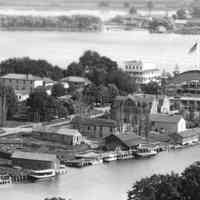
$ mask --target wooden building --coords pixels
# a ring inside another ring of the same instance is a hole
[[[58,160],[57,156],[53,154],[40,153],[26,152],[20,151],[16,151],[11,155],[12,165],[21,167],[25,169],[39,170],[46,169],[58,169],[60,165],[60,161]]]

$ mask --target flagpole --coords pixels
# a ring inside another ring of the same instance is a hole
[[[200,67],[200,46],[199,48],[200,43],[198,39],[197,43],[196,56],[196,68],[199,69]]]

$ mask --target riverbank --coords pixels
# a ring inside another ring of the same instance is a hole
[[[151,159],[127,160],[92,166],[87,168],[79,169],[69,168],[67,169],[68,173],[51,182],[43,182],[31,184],[20,184],[12,185],[12,187],[1,189],[1,195],[6,196],[8,200],[25,200],[27,199],[32,200],[45,199],[46,197],[59,196],[68,199],[97,200],[108,199],[123,200],[127,200],[127,192],[136,181],[142,178],[155,174],[164,174],[169,173],[172,171],[180,173],[187,167],[200,158],[200,146],[195,146],[195,147],[174,151],[162,152],[157,156]]]

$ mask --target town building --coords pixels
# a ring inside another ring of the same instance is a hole
[[[176,76],[168,83],[167,88],[167,94],[170,96],[195,96],[200,95],[200,70],[193,70],[189,71],[186,71]]]
[[[120,67],[132,77],[137,81],[135,82],[141,83],[143,79],[142,75],[143,71],[143,63],[141,61],[134,60],[130,61],[127,61],[121,64],[123,65]]]
[[[17,74],[11,73],[0,77],[0,84],[7,86],[9,86],[13,88],[19,101],[23,101],[27,99],[28,98],[30,93],[34,91],[35,88],[40,87],[48,87],[52,86],[55,82],[52,80],[48,78],[43,78],[31,75],[32,74]]]
[[[142,84],[147,84],[152,81],[159,82],[160,82],[161,72],[158,68],[156,68],[154,64],[150,63],[144,63],[141,61],[134,60],[130,61],[126,61],[121,64],[121,68],[126,72],[132,77],[136,80],[137,83]]]
[[[151,125],[151,129],[158,132],[163,133],[178,133],[182,132],[186,130],[186,121],[184,119],[181,115],[177,115],[159,114],[151,114],[149,118],[150,118]]]
[[[154,82],[158,82],[158,83],[160,82],[161,72],[158,68],[154,68],[150,69],[144,69],[142,73],[142,83],[144,84],[148,84],[148,83],[153,81]]]
[[[19,102],[22,102],[28,99],[29,97],[29,93],[27,91],[23,90],[15,90],[15,93]]]
[[[66,128],[67,127],[59,127],[61,128],[54,127],[40,126],[33,129],[33,136],[39,139],[44,140],[60,143],[68,145],[80,145],[83,141],[83,140],[82,136],[78,130]]]
[[[122,134],[116,135],[112,134],[112,135],[106,137],[105,140],[105,145],[107,150],[113,150],[113,151],[118,149],[123,150],[131,150],[136,149],[137,146],[144,144],[148,143],[147,142],[144,138],[133,133],[125,133],[127,134]]]
[[[112,134],[117,134],[118,132],[117,122],[113,120],[108,119],[92,118],[86,118],[76,117],[71,121],[73,128],[78,129],[82,135],[89,137],[99,138],[103,138]]]
[[[171,135],[172,141],[177,144],[183,145],[197,143],[199,140],[199,136],[197,132],[193,129],[187,129],[187,130],[177,133]]]
[[[0,83],[7,86],[11,86],[14,90],[17,90],[26,91],[30,93],[31,92],[37,87],[39,86],[43,86],[44,84],[44,82],[42,78],[35,76],[34,76],[30,74],[6,74],[8,75],[1,76],[0,79]]]
[[[91,83],[87,78],[76,76],[69,76],[67,77],[66,77],[62,79],[61,78],[61,82],[60,80],[61,84],[63,84],[66,89],[67,85],[68,83],[69,85],[69,87],[76,89],[82,88],[90,84]]]
[[[117,96],[111,106],[111,119],[115,120],[119,126],[120,127],[120,131],[124,132],[125,131],[132,131],[136,132],[138,131],[133,129],[137,128],[139,124],[143,124],[145,125],[141,126],[142,130],[148,123],[148,118],[149,114],[164,113],[170,113],[170,103],[167,97],[165,96],[161,96],[142,94],[134,94],[136,95],[121,96]]]
[[[56,155],[52,154],[27,152],[19,151],[15,151],[11,156],[12,164],[13,166],[17,166],[21,167],[25,169],[39,170],[46,169],[59,169],[60,163]]]

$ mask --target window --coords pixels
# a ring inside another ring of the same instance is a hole
[[[88,130],[90,130],[90,127],[88,125]]]

